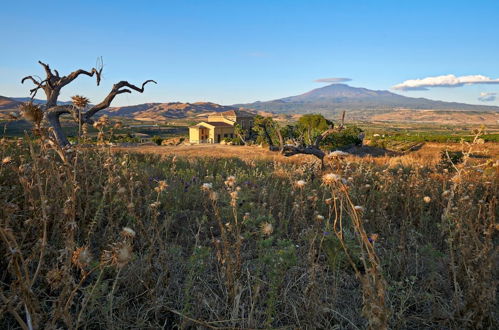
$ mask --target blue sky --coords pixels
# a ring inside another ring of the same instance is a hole
[[[499,1],[421,1],[294,1],[288,0],[242,1],[37,1],[3,1],[0,13],[0,36],[3,46],[0,55],[0,96],[28,96],[29,85],[20,85],[20,79],[26,75],[44,73],[36,61],[43,60],[63,74],[78,68],[90,69],[101,55],[104,60],[104,78],[99,88],[90,77],[82,77],[62,93],[61,101],[75,94],[83,94],[96,103],[107,94],[113,83],[123,79],[138,84],[147,79],[156,79],[159,85],[148,85],[145,94],[126,94],[118,96],[113,105],[135,104],[144,102],[203,101],[230,104],[273,99],[302,93],[326,84],[313,81],[320,78],[347,77],[353,80],[347,84],[374,89],[389,89],[408,80],[452,74],[456,76],[483,75],[493,80],[499,78]],[[402,95],[479,104],[499,105],[499,83],[465,85],[458,87],[431,87],[426,90],[395,90]],[[498,93],[498,99],[486,102],[478,101],[480,93]]]

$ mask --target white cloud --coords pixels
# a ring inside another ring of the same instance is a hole
[[[315,80],[315,82],[324,83],[338,83],[351,81],[353,79],[348,78],[338,77],[333,77],[329,78],[320,78]]]
[[[479,101],[486,102],[491,102],[496,100],[496,97],[497,93],[489,92],[481,92],[479,97],[478,98]]]
[[[407,80],[400,84],[391,87],[396,90],[427,90],[431,87],[459,87],[464,85],[479,84],[499,84],[499,79],[494,79],[481,75],[472,75],[456,77],[455,75],[449,74],[450,75],[445,75],[433,77],[429,77],[421,79]]]

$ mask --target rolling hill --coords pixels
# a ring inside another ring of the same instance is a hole
[[[113,116],[129,117],[137,120],[152,121],[162,121],[170,119],[193,118],[215,112],[221,112],[238,109],[237,107],[225,106],[209,102],[202,102],[188,103],[172,102],[170,103],[148,103],[130,106],[118,107],[113,107],[101,112]]]
[[[404,109],[419,110],[442,110],[465,111],[488,111],[499,112],[499,107],[493,106],[474,105],[452,102],[437,101],[424,98],[413,98],[400,95],[387,91],[382,90],[380,91],[354,87],[344,84],[332,84],[321,88],[318,88],[303,94],[264,102],[257,102],[246,104],[239,104],[233,105],[257,110],[268,111],[278,113],[307,113],[316,112],[328,115],[334,114],[344,110],[368,111],[372,112],[385,111],[391,111]]]

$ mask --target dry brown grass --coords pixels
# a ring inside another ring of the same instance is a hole
[[[317,161],[314,156],[306,155],[298,155],[291,157],[287,157],[258,146],[229,146],[217,144],[205,144],[203,145],[159,146],[148,145],[131,147],[119,147],[112,149],[117,151],[147,153],[162,155],[175,155],[180,157],[195,158],[201,157],[226,158],[239,158],[246,161],[258,160],[275,161],[285,163],[292,163],[299,164]],[[440,153],[445,150],[454,151],[459,151],[467,147],[457,143],[426,143],[418,150],[404,154],[389,156],[369,155],[361,157],[355,155],[347,157],[347,160],[354,162],[362,161],[373,162],[381,165],[386,164],[390,164],[391,166],[419,164],[425,166],[432,166],[439,162],[441,158]],[[487,143],[475,147],[473,155],[476,157],[481,157],[495,160],[499,159],[499,143]]]
[[[497,145],[475,144],[473,154],[486,153],[487,158],[469,158],[449,167],[433,166],[445,146],[429,144],[411,154],[388,157],[348,157],[331,161],[325,174],[309,163],[316,160],[307,156],[286,158],[257,147],[204,146],[160,147],[144,146],[111,151],[107,147],[58,150],[66,155],[63,161],[51,145],[30,141],[1,141],[0,146],[0,309],[0,328],[171,329],[217,328],[426,329],[498,329],[496,294],[498,278],[497,256],[499,164],[491,160],[497,159]]]

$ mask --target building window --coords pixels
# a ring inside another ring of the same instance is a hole
[[[227,138],[228,136],[228,134],[224,134],[224,138]]]

